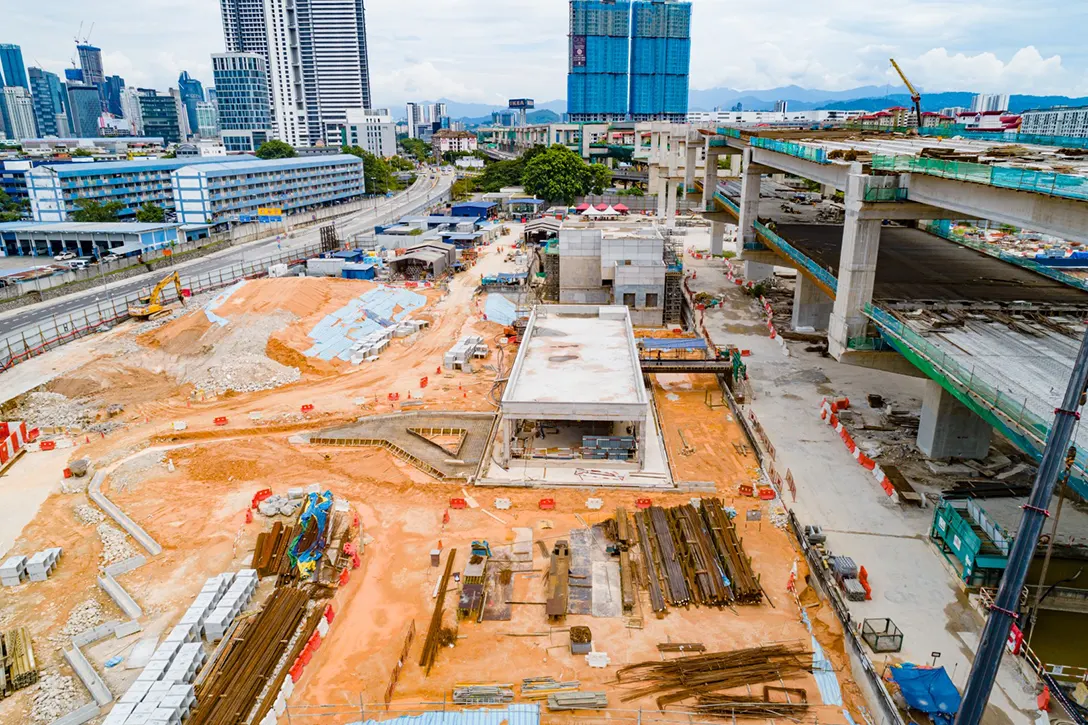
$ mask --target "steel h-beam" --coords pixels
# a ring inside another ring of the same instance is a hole
[[[1028,503],[1024,506],[1009,561],[981,637],[955,725],[978,725],[990,696],[1013,620],[1019,617],[1017,610],[1020,592],[1024,584],[1045,519],[1049,516],[1047,509],[1063,466],[1073,431],[1079,420],[1085,387],[1088,382],[1088,333],[1085,333],[1061,405],[1055,412],[1054,422],[1048,434],[1045,448]]]

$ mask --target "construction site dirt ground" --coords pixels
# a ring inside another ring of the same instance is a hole
[[[546,491],[556,502],[556,511],[538,511],[542,489],[473,489],[468,492],[503,520],[503,524],[477,509],[446,511],[463,486],[438,482],[381,450],[313,447],[291,441],[292,436],[369,415],[400,410],[495,410],[487,398],[499,369],[509,368],[515,350],[496,347],[502,326],[481,319],[482,298],[473,297],[481,275],[510,270],[508,236],[484,249],[476,266],[452,280],[447,292],[427,291],[428,304],[413,315],[432,324],[409,338],[394,340],[375,362],[357,366],[335,361],[301,369],[298,381],[256,392],[200,393],[177,380],[181,367],[199,366],[214,358],[218,336],[198,309],[160,326],[127,323],[33,359],[0,376],[0,399],[7,400],[33,380],[77,401],[96,422],[120,424],[109,432],[57,434],[71,448],[27,454],[0,482],[0,504],[17,514],[0,516],[0,542],[14,542],[8,551],[29,554],[50,546],[64,547],[59,566],[48,580],[2,590],[0,628],[28,626],[44,673],[72,674],[60,655],[74,629],[64,632],[73,612],[89,607],[100,610],[100,622],[122,617],[95,584],[106,553],[116,559],[142,552],[134,540],[106,546],[85,493],[60,493],[61,471],[68,461],[86,456],[109,475],[103,491],[164,547],[162,553],[118,580],[144,609],[143,632],[120,640],[107,638],[84,649],[115,695],[123,691],[139,671],[104,667],[106,659],[127,655],[138,639],[167,632],[210,576],[249,566],[257,535],[270,524],[264,517],[245,523],[253,493],[267,487],[276,493],[316,484],[348,499],[361,514],[366,545],[361,565],[336,597],[337,619],[291,698],[291,704],[346,705],[380,701],[409,623],[415,621],[417,637],[396,690],[396,702],[442,702],[457,682],[512,681],[543,675],[583,681],[583,689],[605,689],[614,708],[656,707],[648,698],[623,704],[614,672],[625,663],[660,659],[657,642],[696,641],[712,652],[775,642],[811,642],[787,586],[793,565],[800,567],[799,592],[818,637],[838,675],[846,705],[858,719],[862,702],[850,676],[837,620],[804,586],[804,564],[787,533],[771,523],[770,502],[736,498],[738,484],[753,481],[755,457],[732,444],[744,438],[726,408],[706,406],[706,390],[717,384],[694,376],[662,376],[654,390],[671,459],[681,480],[713,481],[726,504],[737,506],[744,545],[775,606],[672,610],[662,619],[653,617],[644,591],[639,600],[644,629],[629,629],[624,619],[569,615],[563,627],[584,623],[592,629],[595,649],[609,653],[613,665],[598,671],[568,652],[564,632],[544,637],[512,637],[507,634],[547,631],[541,605],[513,605],[512,621],[462,624],[454,648],[441,650],[429,678],[416,665],[433,606],[432,591],[441,572],[429,564],[431,548],[458,549],[458,571],[466,563],[471,541],[485,539],[497,547],[513,541],[512,526],[532,527],[534,539],[550,544],[609,515],[620,504],[632,511],[637,493],[597,489]],[[374,285],[330,279],[252,280],[215,311],[233,323],[283,313],[285,326],[270,333],[273,360],[292,366],[306,344],[306,327]],[[472,373],[439,371],[442,355],[463,334],[481,334],[494,350]],[[0,703],[0,723],[28,723],[35,691],[33,686]],[[840,707],[823,706],[813,677],[805,675],[784,683],[804,688],[821,722],[845,722]],[[543,601],[540,571],[515,576],[515,601]],[[686,503],[691,494],[654,494],[656,506]],[[493,511],[494,496],[511,498],[510,511]],[[592,513],[585,504],[590,495],[604,499],[603,510]],[[348,709],[340,721],[326,716],[313,722],[350,722],[358,713]],[[101,411],[115,401],[125,409],[111,419]],[[762,521],[745,521],[750,507],[763,508]],[[453,626],[455,601],[449,597],[445,622]],[[544,560],[534,546],[534,569],[544,569]],[[305,722],[303,711],[295,710],[291,722]],[[27,494],[25,472],[37,487]]]

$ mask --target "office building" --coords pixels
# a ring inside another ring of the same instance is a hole
[[[355,109],[346,111],[346,123],[341,144],[361,147],[366,151],[380,157],[387,158],[396,154],[396,139],[395,124],[388,109]]]
[[[218,138],[220,131],[217,108],[215,104],[207,101],[201,101],[196,104],[197,134],[200,138],[205,139]]]
[[[113,75],[106,78],[104,82],[100,85],[100,93],[105,111],[110,114],[119,118],[123,117],[123,106],[121,100],[121,94],[125,87],[125,82],[123,78],[117,75]]]
[[[788,101],[784,100],[776,100],[774,106],[774,111],[777,113],[783,113],[783,114],[788,112]]]
[[[973,97],[971,108],[969,110],[974,113],[992,111],[999,111],[1003,112],[1008,110],[1010,102],[1010,98],[1009,94],[978,94]]]
[[[168,88],[168,94],[174,101],[177,114],[179,131],[182,140],[187,140],[190,136],[192,132],[189,125],[189,121],[185,106],[182,100],[181,95],[179,90],[174,88]]]
[[[458,131],[447,129],[440,129],[432,134],[432,147],[441,153],[454,152],[470,152],[477,150],[477,138],[475,133],[464,131]]]
[[[230,163],[255,159],[248,156],[173,159],[156,159],[125,161],[57,164],[46,164],[32,169],[26,177],[33,219],[37,221],[66,221],[76,199],[87,198],[103,201],[118,201],[124,205],[119,215],[122,219],[133,218],[139,207],[148,202],[173,210],[174,200],[171,172],[183,166],[210,162]]]
[[[408,102],[406,108],[408,131],[408,136],[414,138],[429,139],[433,132],[442,128],[448,128],[450,123],[447,113],[447,105],[443,102],[430,103],[426,102]]]
[[[29,90],[28,81],[20,45],[7,43],[0,43],[0,86],[20,86]]]
[[[82,83],[96,87],[105,81],[103,69],[101,49],[95,46],[85,43],[76,45],[80,68],[82,72]]]
[[[208,87],[206,91],[207,100],[212,103],[217,103],[217,93],[215,87]]]
[[[323,142],[339,143],[347,109],[367,108],[371,103],[363,0],[297,0],[290,6],[281,0],[256,3],[251,0],[221,0],[226,51],[234,53],[257,53],[265,59],[270,91],[274,136],[294,146],[316,145]]]
[[[65,88],[57,75],[32,66],[28,71],[28,79],[30,84],[39,136],[66,136],[70,133],[67,114],[67,96]]]
[[[180,143],[183,139],[181,121],[179,114],[178,103],[173,95],[158,95],[155,90],[142,89],[143,93],[139,98],[140,110],[144,132],[149,135],[162,137],[167,145]]]
[[[1020,132],[1026,134],[1088,138],[1088,106],[1070,107],[1059,106],[1045,109],[1035,109],[1024,111],[1021,115],[1021,121]]]
[[[338,154],[327,156],[205,164],[179,168],[174,171],[172,183],[178,222],[184,223],[218,223],[256,218],[259,208],[280,208],[286,214],[295,214],[317,208],[345,202],[363,195],[365,191],[362,159],[352,155]]]
[[[691,7],[690,2],[651,0],[570,0],[568,87],[568,115],[571,122],[635,120],[667,120],[682,122],[687,111]]]
[[[38,136],[34,110],[33,99],[30,92],[23,86],[6,86],[0,90],[0,104],[2,104],[7,127],[6,132],[9,139],[19,140],[27,138],[34,138]]]
[[[189,135],[197,135],[199,126],[197,115],[197,104],[205,101],[204,89],[200,81],[191,77],[187,71],[183,71],[180,75],[178,81],[178,90],[186,117]]]
[[[132,134],[139,136],[144,133],[142,115],[140,108],[139,98],[142,94],[139,89],[131,87],[127,87],[122,90],[121,96],[122,112],[123,117],[127,121]]]
[[[274,123],[270,105],[270,93],[266,59],[260,53],[224,53],[212,55],[213,72],[217,99],[219,133],[228,152],[255,151],[260,145],[273,136]]]
[[[83,71],[79,68],[74,67],[65,69],[64,74],[66,83],[73,83],[83,84]]]
[[[71,131],[74,135],[88,138],[98,136],[98,121],[102,111],[101,99],[98,88],[92,85],[73,83],[68,83],[68,99],[69,119]]]

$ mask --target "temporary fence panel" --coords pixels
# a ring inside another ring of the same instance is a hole
[[[1028,191],[1067,198],[1088,200],[1088,177],[1003,166],[997,166],[968,162],[898,155],[874,155],[871,163],[872,169],[916,173],[1016,190]]]
[[[783,141],[776,139],[753,136],[749,138],[749,145],[756,147],[786,154],[821,164],[831,164],[827,156],[827,152],[824,148],[808,146],[800,143]]]

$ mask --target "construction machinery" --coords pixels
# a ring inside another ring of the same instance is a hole
[[[920,94],[907,78],[895,59],[891,57],[890,62],[911,94],[911,99],[914,105],[916,117],[917,128],[922,129],[922,115],[920,103],[921,98]]]
[[[478,541],[478,540],[471,541],[471,556],[480,556],[490,558],[492,555],[489,543],[487,540]]]
[[[163,291],[170,282],[174,284],[179,302],[185,304],[179,276],[176,271],[163,278],[152,290],[149,296],[140,298],[140,304],[129,305],[128,311],[129,317],[143,320],[155,320],[170,313],[170,309],[161,302]]]

